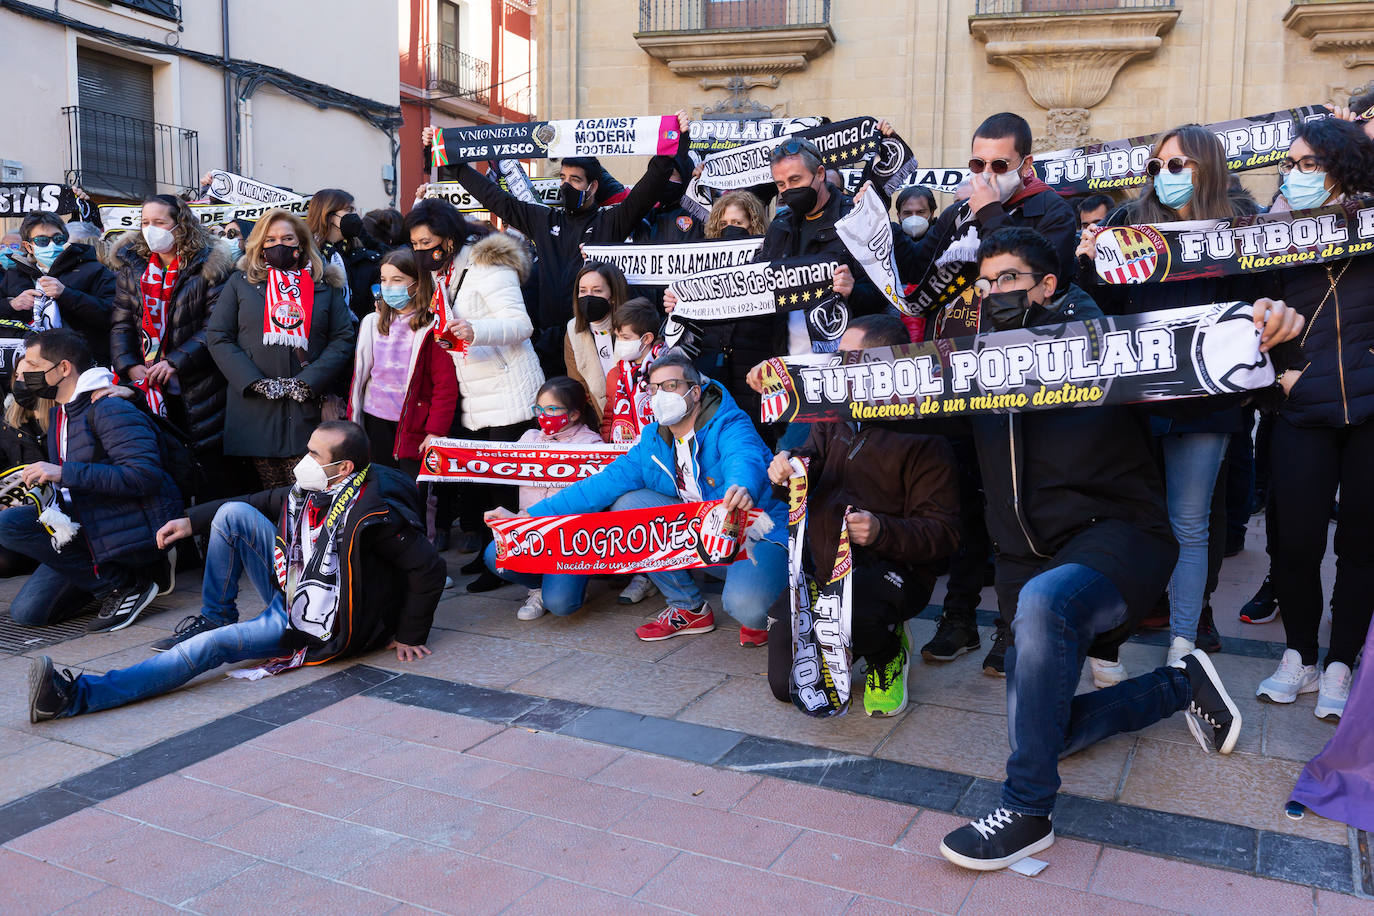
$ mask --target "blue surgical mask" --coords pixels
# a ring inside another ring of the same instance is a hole
[[[402,309],[411,301],[411,294],[406,286],[381,286],[381,298],[389,308],[398,310]]]
[[[0,246],[0,269],[7,270],[13,267],[15,263],[13,259],[14,255],[21,253],[22,249],[18,245],[12,244]]]
[[[1281,186],[1281,192],[1293,210],[1301,210],[1319,207],[1326,202],[1330,194],[1325,185],[1327,173],[1323,171],[1304,173],[1294,169],[1285,179]]]
[[[1193,169],[1185,168],[1176,174],[1168,171],[1162,171],[1152,179],[1157,199],[1165,206],[1176,210],[1187,204],[1193,198]]]
[[[36,263],[46,272],[65,248],[65,244],[58,244],[54,243],[43,247],[34,247],[33,252],[33,256]]]

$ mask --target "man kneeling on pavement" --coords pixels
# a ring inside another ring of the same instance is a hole
[[[792,458],[810,458],[806,539],[814,576],[822,583],[829,578],[837,552],[842,522],[847,520],[854,561],[852,632],[852,655],[866,659],[867,673],[863,699],[868,716],[898,716],[906,707],[910,646],[905,622],[927,607],[937,575],[935,563],[956,550],[959,524],[958,474],[952,449],[944,438],[899,430],[894,423],[837,421],[812,424],[806,444],[796,452],[780,451],[768,469],[771,481],[780,486],[788,484]],[[911,336],[900,319],[891,315],[866,315],[851,320],[838,345],[842,351],[908,344]],[[769,642],[769,684],[777,699],[788,701],[792,650],[786,618]]]
[[[347,421],[329,421],[318,426],[308,441],[308,453],[295,468],[296,485],[258,493],[245,501],[231,500],[194,507],[189,516],[171,520],[156,533],[160,547],[198,533],[209,535],[202,591],[202,614],[184,619],[172,636],[151,647],[161,653],[135,666],[98,675],[58,673],[47,655],[35,658],[30,669],[30,718],[34,722],[108,709],[169,691],[220,665],[287,654],[293,664],[317,665],[387,646],[403,661],[417,660],[430,653],[425,644],[445,579],[445,566],[426,538],[414,482],[397,471],[370,463],[370,446],[363,428]],[[267,607],[254,619],[239,622],[236,606],[239,578],[245,572]],[[280,518],[275,528],[268,515]]]

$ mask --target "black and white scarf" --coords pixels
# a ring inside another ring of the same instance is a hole
[[[364,486],[367,468],[344,480],[334,492],[308,493],[295,486],[289,494],[274,555],[274,563],[279,585],[286,595],[289,622],[292,628],[322,643],[328,641],[335,634],[342,582],[339,561],[339,548],[353,507]],[[310,546],[308,561],[305,557],[307,538]]]

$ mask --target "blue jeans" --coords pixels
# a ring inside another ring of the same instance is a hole
[[[1144,728],[1186,707],[1192,697],[1190,684],[1181,669],[1162,667],[1102,690],[1075,696],[1084,659],[1095,637],[1123,623],[1127,616],[1126,604],[1114,585],[1101,574],[1081,564],[1066,564],[1041,573],[1022,586],[1012,624],[1014,639],[1006,654],[1009,741],[1011,748],[1002,795],[1005,808],[1026,815],[1049,816],[1060,784],[1057,760],[1115,734]]]
[[[484,557],[485,565],[504,580],[531,588],[541,589],[541,600],[545,609],[556,616],[571,615],[581,608],[590,576],[571,574],[543,574],[520,573],[496,568],[496,546],[494,541],[486,546]]]
[[[744,626],[759,629],[765,628],[769,609],[788,585],[787,548],[774,541],[760,541],[754,548],[754,560],[743,558],[730,565],[705,568],[706,573],[725,582],[722,599],[724,611]],[[691,609],[699,607],[705,600],[690,571],[648,572],[649,577],[664,595],[669,606]],[[612,506],[613,510],[635,509],[676,504],[676,500],[648,488],[625,493]]]
[[[213,520],[202,589],[203,616],[226,625],[202,633],[129,668],[114,670],[102,675],[81,675],[76,679],[74,703],[64,715],[74,715],[111,708],[167,692],[220,665],[284,654],[288,649],[285,637],[289,627],[282,593],[277,590],[272,558],[274,527],[260,512],[245,503],[229,502],[221,507]],[[240,572],[246,572],[268,606],[257,618],[238,623],[235,603]]]
[[[1166,434],[1161,439],[1165,467],[1167,504],[1171,527],[1179,546],[1178,559],[1169,584],[1171,637],[1180,637],[1195,643],[1207,580],[1210,513],[1215,484],[1228,447],[1230,435],[1225,433]]]
[[[106,563],[98,575],[86,537],[79,532],[60,552],[53,548],[50,535],[38,520],[39,510],[31,505],[20,505],[0,511],[0,545],[39,563],[39,568],[32,573],[11,603],[10,614],[17,624],[40,626],[58,622],[72,614],[82,606],[89,595],[103,596],[128,580],[127,571],[120,564]]]

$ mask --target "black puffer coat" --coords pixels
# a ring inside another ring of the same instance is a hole
[[[65,290],[56,298],[63,323],[82,334],[90,347],[97,364],[105,365],[109,358],[111,311],[116,289],[115,276],[98,258],[93,246],[69,242],[46,273],[63,284]],[[33,261],[21,255],[14,258],[15,266],[4,272],[0,287],[0,317],[28,322],[33,318],[32,311],[20,311],[12,308],[9,301],[25,291],[34,289],[43,272]]]
[[[222,286],[233,269],[233,258],[221,246],[213,245],[196,254],[188,263],[180,266],[168,318],[163,356],[175,369],[181,394],[168,397],[169,420],[185,430],[197,452],[217,454],[221,451],[225,418],[225,381],[211,358],[206,341],[206,325]],[[143,364],[142,299],[140,282],[150,254],[139,232],[128,232],[115,243],[107,258],[118,268],[111,338],[112,369],[123,379],[128,379],[131,367]]]
[[[1294,425],[1336,427],[1360,424],[1374,415],[1374,255],[1323,264],[1293,268],[1278,272],[1281,298],[1305,317],[1307,323],[1302,334],[1295,341],[1276,347],[1275,356],[1278,366],[1303,371],[1280,408],[1283,418]]]

